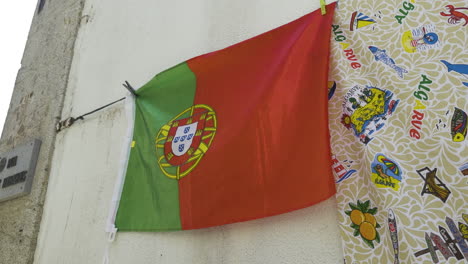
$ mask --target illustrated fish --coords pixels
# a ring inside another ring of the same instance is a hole
[[[444,60],[441,60],[441,62],[445,64],[448,70],[448,72],[454,71],[463,75],[468,75],[468,64],[452,64]],[[462,82],[463,85],[468,87],[468,82]]]
[[[401,67],[397,66],[396,65],[393,59],[387,54],[385,50],[380,49],[374,46],[368,46],[369,50],[373,53],[374,56],[376,61],[380,61],[395,70],[400,78],[403,78],[403,74],[408,72],[407,70]]]
[[[389,209],[388,212],[388,225],[392,242],[395,257],[394,264],[399,264],[399,251],[398,236],[397,229],[396,218],[394,213],[392,209]]]
[[[455,110],[452,117],[451,122],[451,130],[452,140],[455,142],[460,142],[464,140],[466,136],[467,132],[467,121],[468,117],[466,113],[462,110],[458,108],[455,107]]]
[[[448,72],[454,71],[459,73],[462,74],[468,74],[468,64],[452,64],[444,60],[441,60],[441,62],[445,64],[448,69]]]

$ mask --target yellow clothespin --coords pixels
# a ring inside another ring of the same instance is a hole
[[[326,1],[324,0],[320,0],[321,12],[322,15],[325,15],[326,13]]]

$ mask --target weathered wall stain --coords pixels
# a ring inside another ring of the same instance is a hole
[[[50,162],[54,148],[55,138],[54,126],[61,113],[65,91],[67,86],[70,67],[73,56],[75,39],[81,20],[81,11],[84,5],[84,0],[75,1],[71,0],[48,2],[45,9],[46,0],[39,0],[37,9],[37,13],[33,19],[22,61],[22,66],[18,73],[8,113],[0,143],[0,152],[7,151],[24,142],[33,138],[38,138],[43,142],[31,193],[26,196],[9,201],[0,203],[0,264],[20,264],[33,263],[34,255],[47,185],[48,181]],[[61,23],[65,18],[70,22],[65,25]]]

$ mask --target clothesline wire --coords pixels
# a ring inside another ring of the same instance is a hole
[[[112,105],[125,99],[126,99],[126,97],[122,97],[124,98],[121,98],[117,100],[103,106],[95,109],[76,118],[74,119],[82,119],[86,116],[92,114],[108,107]]]
[[[119,99],[105,105],[97,108],[91,111],[79,116],[75,118],[74,117],[70,117],[57,123],[56,126],[56,131],[59,132],[62,130],[71,126],[78,120],[84,120],[84,117],[92,114],[102,110],[127,98],[128,97],[124,97]],[[126,89],[136,97],[138,96],[136,93],[135,89],[126,81],[123,85]]]
[[[121,98],[108,104],[91,111],[80,116],[74,119],[82,119],[86,116],[94,113],[101,110],[106,108],[112,105],[125,99],[126,99],[126,97],[122,97],[124,98]],[[131,84],[127,81],[126,80],[124,84],[121,84],[131,93],[136,97],[137,97],[137,95],[135,89],[130,85]]]

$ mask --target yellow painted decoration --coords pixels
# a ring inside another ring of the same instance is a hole
[[[415,105],[414,109],[419,110],[426,109],[426,106],[419,100],[415,100]]]
[[[366,121],[371,119],[371,117],[380,115],[385,112],[385,92],[375,88],[371,88],[372,96],[370,100],[366,105],[355,110],[351,116],[351,121],[355,126],[357,133],[361,133],[364,125]]]
[[[409,53],[413,53],[416,52],[417,48],[412,45],[413,37],[413,33],[412,35],[411,31],[405,31],[403,34],[401,39],[401,43],[405,51]]]
[[[347,49],[348,48],[350,44],[346,43],[340,42],[340,46],[341,45],[343,50]]]
[[[397,180],[391,177],[384,178],[375,173],[372,173],[371,175],[371,179],[375,186],[379,188],[390,188],[396,191],[398,191],[400,187],[399,184],[400,182]]]

